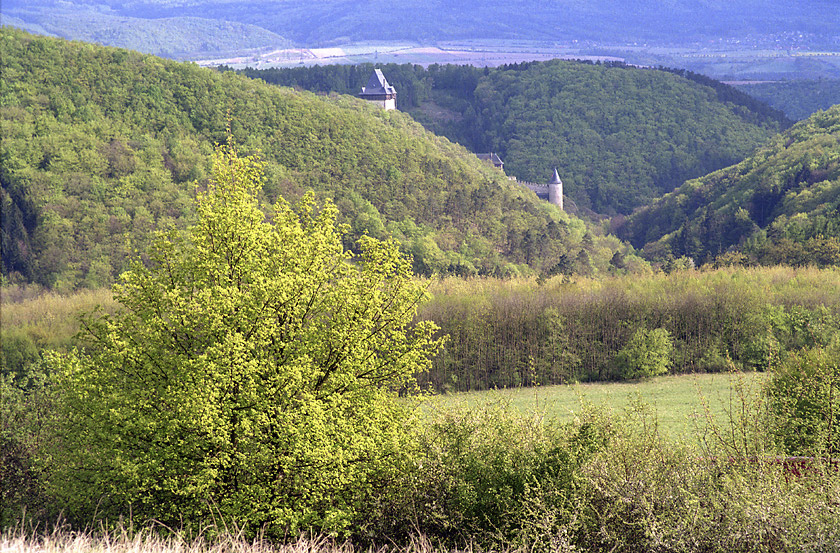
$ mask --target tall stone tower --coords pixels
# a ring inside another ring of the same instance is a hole
[[[396,92],[395,88],[389,85],[380,69],[375,69],[372,74],[366,87],[363,87],[359,97],[367,101],[374,103],[386,110],[392,110],[396,109]]]
[[[563,184],[560,178],[556,167],[555,166],[552,180],[548,184],[548,201],[553,204],[559,207],[561,210],[564,209],[563,200]]]

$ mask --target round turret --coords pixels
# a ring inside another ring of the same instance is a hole
[[[563,184],[555,167],[552,181],[548,183],[548,188],[549,202],[557,206],[562,210],[563,208]]]

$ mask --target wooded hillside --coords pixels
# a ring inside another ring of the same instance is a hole
[[[398,91],[398,106],[432,131],[477,152],[496,152],[503,157],[506,173],[531,182],[545,182],[557,166],[567,193],[580,207],[607,214],[628,213],[688,180],[738,162],[791,122],[783,114],[729,86],[700,75],[682,71],[641,69],[620,64],[603,65],[557,60],[484,69],[462,66],[419,66],[388,64],[381,68]],[[371,67],[331,66],[280,70],[242,70],[246,74],[275,83],[324,92],[335,91],[354,94],[365,84]]]
[[[782,111],[790,118],[796,120],[805,119],[818,110],[825,110],[836,104],[840,104],[840,79],[820,79],[818,80],[802,80],[771,82],[765,82],[737,85],[736,88]]]
[[[541,201],[463,149],[431,134],[402,113],[382,111],[352,97],[323,97],[272,86],[229,73],[224,74],[129,51],[34,36],[4,28],[1,36],[3,43],[2,118],[3,276],[13,281],[34,282],[59,290],[107,285],[121,271],[129,246],[142,248],[153,230],[182,225],[192,217],[189,207],[195,185],[204,183],[213,146],[226,140],[227,129],[246,152],[260,151],[268,164],[264,195],[270,202],[280,194],[293,202],[309,188],[339,205],[341,221],[351,227],[347,247],[364,234],[382,238],[393,235],[413,258],[417,273],[516,274],[523,272],[622,271],[634,264],[631,250],[614,238],[604,238],[580,221]]]
[[[811,263],[822,266],[840,264],[840,105],[823,112],[819,112],[776,137],[767,145],[739,164],[686,183],[651,206],[630,217],[618,232],[639,247],[644,247],[650,257],[659,258],[688,256],[698,261],[710,261],[727,252],[729,256],[720,262],[805,265]]]

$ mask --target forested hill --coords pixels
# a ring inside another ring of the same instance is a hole
[[[437,66],[385,65],[381,69],[398,91],[398,106],[431,130],[478,152],[499,152],[507,173],[531,182],[543,182],[557,166],[568,195],[581,207],[608,214],[629,213],[689,180],[740,161],[776,133],[791,123],[783,114],[729,86],[693,73],[555,60],[484,69],[462,66]],[[365,84],[370,67],[333,66],[279,70],[242,70],[246,74],[274,83],[320,91],[356,92]]]
[[[783,111],[790,119],[799,120],[804,119],[819,110],[824,110],[836,104],[840,104],[840,79],[821,79],[817,80],[799,80],[737,84],[736,88]]]
[[[42,10],[33,9],[31,1],[19,14],[26,20],[4,13],[3,23],[35,33],[122,47],[162,56],[183,59],[191,59],[195,57],[226,56],[257,48],[287,48],[292,45],[290,41],[259,26],[202,17],[164,17],[156,18],[120,16],[110,10],[99,10],[94,7],[84,7],[77,4],[65,3]]]
[[[267,163],[266,199],[272,200],[281,194],[294,203],[308,188],[336,202],[353,239],[366,233],[378,237],[394,236],[413,257],[419,273],[506,274],[521,272],[620,271],[634,263],[630,250],[616,239],[589,230],[584,223],[545,203],[463,149],[429,133],[403,113],[384,111],[348,96],[321,97],[237,76],[118,49],[29,35],[21,31],[1,30],[3,55],[0,119],[2,126],[2,258],[4,279],[39,283],[60,290],[109,284],[123,267],[127,236],[141,249],[153,229],[187,225],[194,186],[206,180],[213,145],[225,141],[227,125],[244,153],[260,150]]]
[[[776,137],[767,145],[739,164],[686,183],[651,206],[631,216],[619,230],[620,234],[645,250],[651,258],[691,257],[700,262],[718,259],[718,263],[805,264],[840,265],[840,104],[825,111],[820,111]]]

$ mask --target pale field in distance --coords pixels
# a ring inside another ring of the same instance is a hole
[[[585,404],[619,416],[642,404],[658,423],[660,433],[669,439],[690,442],[695,441],[709,419],[722,428],[729,427],[730,413],[737,418],[742,409],[742,397],[751,406],[758,400],[762,385],[766,378],[766,373],[719,373],[666,376],[635,382],[591,383],[471,392],[434,396],[426,410],[443,409],[477,405],[483,402],[504,401],[524,413],[533,413],[562,422],[571,421],[582,413]]]

